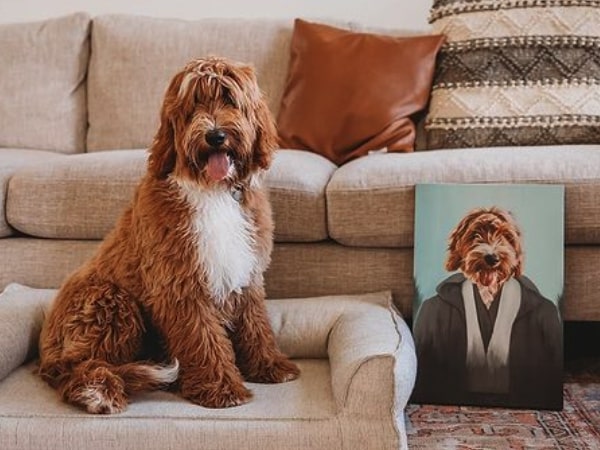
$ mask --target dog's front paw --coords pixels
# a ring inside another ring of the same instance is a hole
[[[260,383],[281,383],[294,380],[300,375],[300,370],[298,366],[285,357],[280,358],[269,362],[265,362],[255,370],[247,374],[248,381]]]
[[[194,403],[207,408],[224,408],[238,406],[249,402],[252,397],[252,392],[245,387],[242,383],[224,382],[219,383],[211,383],[192,393],[188,392],[182,391],[182,395]]]

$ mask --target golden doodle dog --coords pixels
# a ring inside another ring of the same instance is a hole
[[[131,393],[163,388],[174,382],[183,397],[201,406],[218,408],[239,405],[249,401],[252,395],[243,382],[280,383],[298,378],[299,369],[277,348],[264,303],[263,273],[270,262],[273,226],[269,202],[261,181],[276,148],[276,129],[251,67],[221,58],[211,57],[190,62],[170,82],[160,114],[160,126],[150,149],[147,170],[137,189],[133,202],[91,260],[69,277],[60,290],[45,321],[40,340],[40,375],[68,401],[93,413],[115,413],[125,410]],[[158,347],[163,349],[162,359],[142,360]]]

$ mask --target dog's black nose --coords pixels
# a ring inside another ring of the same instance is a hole
[[[498,263],[499,259],[497,255],[493,254],[487,254],[484,256],[484,260],[489,266],[493,266]]]
[[[225,132],[220,129],[214,129],[206,133],[205,139],[208,144],[213,147],[218,147],[222,145],[225,141],[227,136]]]

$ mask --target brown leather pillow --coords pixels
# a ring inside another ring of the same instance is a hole
[[[444,40],[442,35],[408,37],[396,37],[366,33],[358,33],[296,19],[291,44],[291,57],[286,85],[277,122],[282,147],[309,150],[322,155],[339,165],[375,150],[386,147],[388,151],[407,152],[414,149],[415,126],[409,117],[426,107],[429,97],[437,53]]]

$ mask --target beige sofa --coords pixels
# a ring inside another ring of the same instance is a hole
[[[146,151],[156,129],[159,106],[168,80],[187,60],[198,55],[217,54],[253,63],[272,110],[277,115],[288,67],[292,20],[203,20],[194,22],[123,16],[89,17],[83,13],[41,23],[5,25],[0,29],[2,67],[0,79],[0,288],[12,282],[43,288],[57,287],[66,275],[91,254],[126,205],[145,166]],[[520,182],[563,183],[566,187],[566,278],[563,313],[566,320],[600,321],[600,149],[599,145],[442,150],[366,156],[340,167],[312,152],[281,149],[268,176],[276,226],[276,245],[266,281],[269,296],[279,298],[392,290],[395,303],[406,317],[410,316],[413,291],[412,264],[414,184],[424,182]],[[337,24],[356,29],[356,24]],[[401,29],[388,32],[402,35]]]
[[[73,15],[40,23],[0,25],[0,287],[14,283],[42,289],[11,288],[0,299],[0,448],[112,448],[129,441],[147,448],[208,448],[395,448],[407,446],[402,411],[411,391],[415,372],[414,350],[408,328],[390,306],[386,294],[272,302],[269,307],[280,344],[304,367],[300,382],[274,387],[254,387],[257,400],[246,407],[216,414],[190,407],[164,392],[143,398],[118,419],[95,421],[57,401],[55,394],[31,374],[30,362],[43,308],[66,275],[90,256],[125,207],[145,166],[147,148],[157,127],[157,113],[166,84],[174,71],[195,55],[218,54],[253,63],[273,113],[277,114],[286,76],[293,20],[205,20],[194,22],[136,17]],[[281,149],[267,177],[276,224],[274,258],[266,277],[268,297],[280,299],[389,291],[404,317],[410,317],[413,291],[412,265],[414,184],[424,182],[527,182],[566,184],[566,276],[564,316],[567,320],[600,320],[600,145],[582,146],[440,150],[407,154],[373,154],[339,167],[313,152]],[[337,338],[339,327],[347,334]]]

